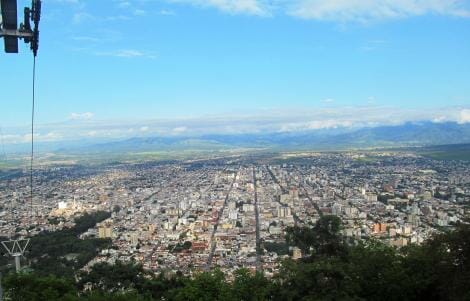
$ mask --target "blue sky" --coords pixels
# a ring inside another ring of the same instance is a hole
[[[44,0],[38,61],[37,102],[38,138],[45,141],[86,137],[123,137],[137,135],[183,134],[198,126],[200,134],[209,129],[226,132],[305,130],[341,126],[362,126],[418,120],[470,122],[470,1],[443,0],[125,0]],[[19,55],[0,54],[2,93],[0,97],[0,123],[7,142],[16,143],[25,139],[29,122],[32,56],[24,44]],[[22,7],[30,2],[18,0]]]

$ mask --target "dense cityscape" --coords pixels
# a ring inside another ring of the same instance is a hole
[[[412,244],[421,244],[433,234],[450,229],[468,214],[470,198],[470,163],[463,161],[440,161],[405,152],[345,152],[242,156],[193,161],[156,162],[87,166],[64,166],[42,167],[35,172],[34,196],[31,204],[28,172],[4,173],[0,186],[0,237],[31,237],[43,231],[56,231],[73,226],[73,219],[87,212],[107,211],[112,213],[110,217],[80,235],[81,240],[92,237],[112,239],[112,246],[103,250],[85,266],[85,270],[99,262],[134,261],[141,263],[146,270],[157,272],[181,272],[186,275],[219,267],[228,275],[243,267],[255,271],[261,271],[270,278],[279,271],[280,262],[287,257],[298,259],[305,255],[299,248],[286,246],[285,237],[287,227],[312,225],[322,216],[334,215],[342,220],[342,234],[352,243],[363,240],[376,239],[398,248]]]

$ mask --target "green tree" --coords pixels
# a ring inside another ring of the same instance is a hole
[[[366,300],[408,300],[411,293],[409,285],[409,278],[403,266],[403,257],[394,248],[377,241],[371,241],[363,243],[351,248],[346,259],[348,274],[350,281],[354,282],[353,286],[357,287],[357,294]]]
[[[16,301],[58,301],[77,300],[77,293],[73,284],[69,281],[65,279],[61,279],[54,276],[43,277],[33,274],[11,274],[4,278],[3,284],[5,292],[5,296],[7,300]]]
[[[312,228],[306,227],[288,227],[286,230],[286,240],[289,244],[297,247],[301,249],[302,254],[310,254],[310,250],[313,246],[316,238]]]
[[[274,286],[272,294],[272,300],[361,300],[357,295],[357,287],[355,282],[350,279],[347,268],[347,263],[336,257],[321,257],[312,262],[307,262],[287,260],[283,264],[281,270],[274,280]]]
[[[286,233],[286,241],[291,245],[299,247],[303,254],[316,256],[323,255],[330,256],[343,255],[347,251],[340,232],[341,230],[341,220],[335,216],[322,216],[312,228],[307,226],[299,227],[288,227]]]
[[[31,267],[36,273],[43,276],[52,275],[73,279],[75,272],[81,268],[99,253],[101,249],[111,246],[111,239],[80,239],[78,236],[90,228],[94,227],[97,223],[107,218],[111,215],[106,212],[98,212],[91,214],[86,214],[79,218],[75,219],[76,224],[73,228],[52,232],[43,232],[31,238],[28,250],[25,256],[32,262]],[[72,255],[73,259],[67,259],[68,255]]]
[[[270,292],[270,281],[261,273],[252,273],[246,269],[240,269],[235,272],[235,279],[232,285],[231,292],[231,297],[233,300],[246,301],[258,301],[267,300],[269,296]]]
[[[171,275],[165,276],[162,272],[158,276],[152,277],[146,277],[144,282],[142,283],[141,287],[138,287],[139,292],[145,296],[150,297],[154,300],[171,300],[173,296],[173,293],[184,286],[186,280],[187,279],[179,275]]]
[[[114,206],[113,207],[113,212],[115,213],[119,213],[117,212],[121,211],[121,206],[117,205],[116,205]]]
[[[217,269],[210,272],[205,272],[197,274],[193,279],[187,279],[182,288],[174,290],[171,300],[180,301],[192,300],[193,301],[207,301],[230,300],[230,288],[225,279],[224,273]]]
[[[79,300],[82,301],[150,301],[153,299],[147,298],[135,292],[115,293],[92,292],[92,293],[81,296]]]
[[[147,273],[143,269],[142,265],[131,263],[125,263],[118,261],[113,265],[106,263],[98,263],[92,266],[91,270],[88,272],[84,272],[80,274],[78,285],[81,290],[86,286],[88,286],[95,290],[98,290],[106,292],[120,292],[135,289],[139,290],[144,284]]]
[[[470,292],[468,288],[470,281],[470,225],[467,220],[465,223],[459,223],[456,227],[455,231],[437,234],[426,242],[421,246],[413,246],[404,250],[404,267],[406,271],[412,278],[410,282],[416,284],[415,294],[417,298],[431,300],[470,300]]]
[[[329,215],[327,216],[323,216],[318,220],[313,229],[315,234],[314,247],[316,254],[331,256],[334,255],[344,255],[347,249],[345,244],[343,243],[343,239],[341,233],[342,227],[341,220],[338,216]]]

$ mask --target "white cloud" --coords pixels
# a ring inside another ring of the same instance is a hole
[[[365,22],[381,20],[401,18],[431,14],[445,15],[463,17],[470,17],[470,10],[465,5],[465,1],[459,0],[300,0],[291,6],[289,13],[290,15],[306,19],[311,19],[323,21],[358,22]]]
[[[63,134],[60,133],[56,131],[52,131],[44,134],[39,132],[34,133],[34,138],[35,142],[51,142],[60,141],[64,138]],[[31,142],[31,133],[26,133],[28,134],[18,135],[7,135],[6,138],[7,144],[32,143]]]
[[[321,102],[323,103],[330,104],[328,103],[333,103],[335,100],[331,98],[326,98],[328,99],[322,99]]]
[[[88,13],[84,12],[78,12],[74,14],[72,19],[73,23],[78,24],[88,21],[94,20],[95,18],[94,16]]]
[[[213,7],[225,12],[233,14],[245,14],[261,16],[269,15],[269,10],[267,6],[259,0],[168,0],[169,2],[180,3],[186,3],[198,6],[209,7]]]
[[[259,16],[270,16],[276,14],[287,14],[294,17],[299,18],[323,21],[344,22],[358,22],[365,23],[373,21],[396,19],[426,15],[441,15],[459,17],[470,17],[470,6],[467,0],[163,0],[169,3],[189,4],[194,6],[214,8],[222,12],[230,14],[241,14]],[[103,20],[113,21],[118,20],[129,20],[136,16],[151,14],[148,5],[153,2],[149,0],[115,0],[115,6],[128,14],[107,17]],[[77,24],[86,21],[101,19],[84,11],[84,3],[77,0],[53,0],[57,2],[70,3],[79,8],[73,16],[73,22]],[[361,49],[365,51],[369,51],[377,49],[379,45],[373,43],[364,45]],[[162,9],[158,12],[162,15],[175,15],[173,10]]]
[[[123,1],[118,3],[118,7],[121,8],[126,9],[132,6],[130,2],[128,1]]]
[[[229,114],[213,116],[203,116],[188,118],[157,120],[131,120],[101,121],[95,119],[92,113],[71,113],[70,120],[88,120],[84,122],[68,122],[55,124],[37,125],[37,131],[35,135],[37,141],[58,141],[82,139],[124,139],[134,137],[170,136],[181,135],[192,137],[209,134],[242,134],[309,131],[333,129],[353,129],[386,125],[398,125],[407,122],[420,122],[424,121],[443,122],[454,122],[470,124],[470,107],[448,107],[428,109],[408,109],[404,108],[369,105],[364,107],[352,106],[347,107],[331,106],[290,109],[286,108],[269,109],[237,115]],[[27,143],[30,138],[30,128],[26,125],[22,127],[5,128],[3,137],[6,144]]]
[[[97,136],[98,132],[93,130],[94,131],[88,131],[87,134],[86,132],[84,136],[94,137]]]
[[[456,122],[459,124],[463,124],[470,123],[470,109],[466,108],[457,108],[453,109],[448,109],[444,110],[435,116],[431,121],[435,123]]]
[[[439,116],[437,117],[433,119],[432,118],[432,122],[437,123],[442,123],[447,122],[449,121],[447,116]]]
[[[177,14],[173,11],[171,10],[161,9],[163,10],[160,10],[159,14],[162,15],[169,16],[173,16]]]
[[[80,42],[98,42],[101,40],[95,37],[85,36],[74,36],[76,37],[71,37],[72,40]]]
[[[470,109],[463,109],[462,111],[461,109],[460,115],[458,119],[458,123],[462,124],[469,123],[470,123]]]
[[[114,52],[115,56],[122,57],[139,57],[144,56],[144,53],[140,51],[136,50],[119,50],[119,51]]]
[[[54,0],[54,2],[59,3],[74,4],[78,4],[80,3],[79,0]]]
[[[2,138],[2,143],[5,144],[14,144],[18,143],[23,142],[22,140],[22,136],[17,134],[10,134],[8,135],[4,135],[0,138]]]
[[[93,118],[94,116],[94,114],[90,112],[86,112],[84,113],[71,113],[69,117],[70,120],[89,120]]]
[[[131,20],[131,17],[124,15],[114,15],[112,16],[108,16],[104,18],[104,20],[109,21],[126,21]]]
[[[189,129],[187,127],[183,126],[179,127],[177,127],[173,129],[173,133],[178,134],[180,134],[185,132]]]
[[[95,55],[102,56],[118,57],[125,58],[143,58],[156,59],[157,57],[156,53],[146,52],[134,49],[120,49],[122,50],[109,51],[95,52]]]
[[[59,133],[55,132],[49,132],[46,134],[41,136],[40,134],[39,139],[40,137],[39,141],[57,141],[62,139],[63,137],[63,135]]]
[[[283,125],[278,132],[294,132],[314,130],[327,129],[346,128],[357,127],[360,125],[352,121],[346,120],[338,120],[332,119],[330,120],[318,120],[306,122],[292,123]]]
[[[144,10],[140,9],[135,9],[133,12],[134,15],[137,16],[144,16],[148,13]]]
[[[188,4],[200,7],[211,7],[229,14],[242,14],[258,16],[270,16],[274,14],[287,14],[294,17],[299,18],[323,21],[343,22],[358,22],[362,23],[427,15],[441,15],[457,17],[470,17],[470,6],[467,0],[164,0],[170,3]],[[144,8],[147,1],[116,0],[116,6],[124,11],[129,11],[129,16],[121,15],[108,17],[104,20],[129,20],[133,16],[142,16],[151,11]],[[98,18],[82,10],[75,13],[73,23],[80,23]],[[368,51],[376,49],[380,46],[373,43],[362,46],[361,50]],[[162,9],[159,14],[166,15],[174,15],[174,11]],[[79,4],[79,0],[57,0],[55,1]]]

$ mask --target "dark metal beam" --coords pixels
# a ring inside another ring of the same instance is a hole
[[[17,0],[1,0],[2,15],[3,23],[3,28],[6,29],[15,29],[15,31],[18,27],[17,5]]]
[[[3,27],[2,29],[7,30],[17,30],[18,26],[17,7],[17,0],[1,0],[2,17]],[[8,53],[18,53],[18,38],[5,36],[4,38],[5,52]]]
[[[18,44],[18,38],[14,37],[4,37],[5,52],[8,53],[18,53],[19,49]]]

